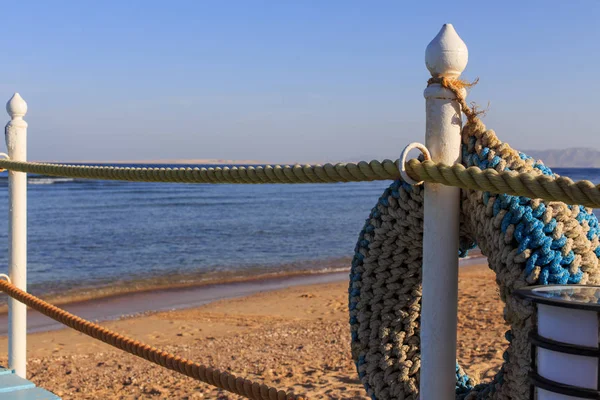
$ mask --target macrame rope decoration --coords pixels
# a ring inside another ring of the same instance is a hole
[[[600,283],[598,260],[600,253],[598,220],[589,208],[510,195],[468,190],[461,190],[461,222],[459,255],[464,256],[469,249],[477,245],[488,258],[489,266],[495,273],[501,299],[505,304],[504,316],[511,329],[505,334],[509,346],[504,354],[504,363],[491,383],[479,384],[467,376],[457,364],[456,399],[497,399],[528,400],[531,393],[527,375],[530,369],[530,349],[527,338],[534,323],[534,307],[512,295],[515,289],[535,284]],[[349,304],[353,356],[360,379],[372,399],[419,399],[421,283],[424,187],[396,180],[383,194],[371,212],[357,242],[350,275]],[[477,115],[477,111],[468,106],[459,89],[465,86],[462,82],[444,79],[431,80],[429,84],[438,83],[454,92],[467,118],[462,134],[462,162],[465,167],[476,166],[480,168],[555,176],[549,168],[500,141],[492,130],[488,130]]]

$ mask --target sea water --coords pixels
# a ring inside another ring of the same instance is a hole
[[[358,235],[370,211],[389,182],[284,185],[278,184],[250,185],[217,184],[145,183],[29,176],[28,183],[28,288],[33,293],[57,292],[85,287],[116,285],[129,281],[154,279],[163,282],[197,279],[206,276],[231,278],[277,272],[310,271],[348,267]],[[0,273],[7,270],[7,245],[8,188],[6,172],[0,175],[0,267]]]

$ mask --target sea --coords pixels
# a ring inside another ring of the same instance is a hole
[[[348,269],[359,232],[381,193],[391,182],[387,181],[355,183],[283,185],[279,184],[251,185],[219,184],[143,183],[63,178],[29,175],[28,184],[28,291],[38,294],[52,295],[97,289],[130,288],[161,286],[242,279],[271,274],[283,274],[332,272]],[[7,235],[8,195],[7,172],[0,173],[0,273],[6,273],[8,249]],[[554,169],[556,173],[578,180],[583,179],[600,182],[600,169]],[[128,164],[123,166],[150,167],[155,165]]]

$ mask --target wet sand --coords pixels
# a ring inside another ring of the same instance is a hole
[[[156,313],[106,322],[107,327],[184,357],[284,389],[290,388],[311,398],[366,399],[350,357],[347,306],[347,277],[342,281],[296,286],[217,301],[194,308]],[[232,399],[237,397],[169,371],[114,349],[74,331],[65,329],[29,335],[29,379],[67,399]],[[499,300],[493,273],[484,266],[464,266],[460,271],[458,354],[459,360],[473,376],[485,379],[493,374],[502,361],[505,326],[502,319],[502,306]],[[6,338],[0,338],[0,363],[6,363]]]
[[[251,280],[214,284],[209,284],[187,287],[179,287],[155,290],[134,291],[127,293],[81,301],[71,302],[60,307],[71,313],[90,321],[107,321],[146,313],[190,308],[199,306],[223,299],[246,296],[260,292],[276,290],[293,286],[332,282],[345,280],[349,273],[339,272],[338,273],[314,274],[264,278],[260,280]],[[29,333],[41,332],[62,329],[63,325],[34,310],[29,310],[27,317],[27,325]],[[8,334],[8,315],[3,313],[0,317],[0,337]]]
[[[143,293],[159,293],[189,289],[197,289],[220,285],[233,284],[259,284],[273,280],[290,279],[293,285],[296,278],[325,275],[341,272],[348,272],[352,257],[340,257],[310,262],[306,261],[300,262],[281,264],[275,267],[257,267],[205,272],[201,271],[194,271],[152,275],[141,277],[137,276],[108,283],[84,284],[73,287],[55,287],[28,285],[28,292],[55,305],[66,306],[76,304],[87,304],[94,308],[94,304],[102,299],[127,297]],[[7,297],[0,295],[0,316],[8,312]],[[236,290],[242,290],[240,286],[236,286]],[[123,312],[128,315],[131,313]]]

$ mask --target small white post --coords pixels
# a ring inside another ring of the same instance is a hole
[[[9,277],[15,286],[25,291],[27,280],[26,274],[27,264],[27,173],[8,171],[9,195],[9,218],[8,222],[9,254]],[[10,297],[9,302],[9,368],[15,370],[16,374],[22,378],[26,378],[26,306]],[[26,161],[27,137],[27,123],[22,119],[27,111],[27,104],[17,92],[8,102],[6,108],[11,119],[7,124],[5,128],[6,143],[10,159],[14,161]]]
[[[420,398],[426,400],[453,400],[456,380],[455,370],[456,354],[458,278],[458,261],[460,189],[436,184],[425,183],[424,213],[423,262],[423,289],[421,323],[421,347]],[[462,120],[460,107],[453,93],[439,84],[432,84],[426,88],[424,95],[426,99],[426,146],[429,150],[433,161],[452,165],[460,161]],[[436,78],[442,77],[457,78],[466,67],[468,59],[467,47],[458,35],[451,24],[445,24],[437,35],[427,47],[425,61],[431,75]]]

